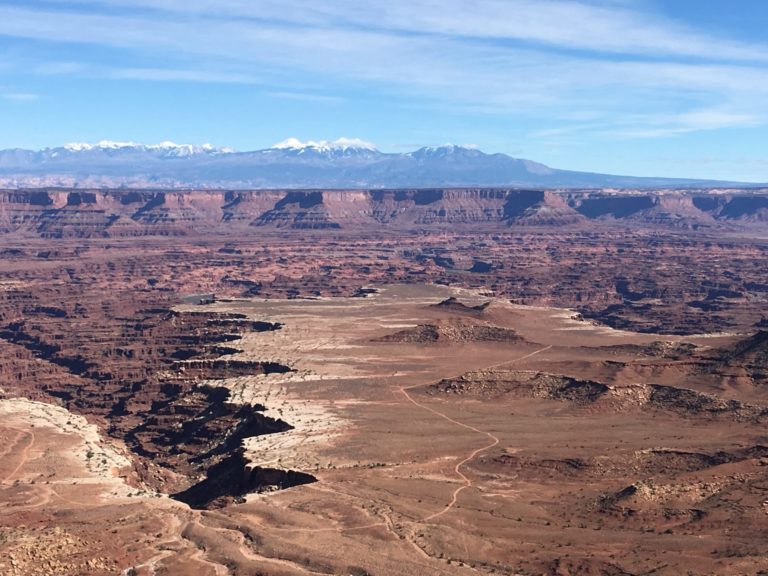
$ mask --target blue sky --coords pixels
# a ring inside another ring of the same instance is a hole
[[[401,151],[450,142],[535,160],[560,168],[637,175],[700,177],[768,182],[768,1],[752,0],[389,0],[385,2],[360,0],[0,0],[0,147],[42,148],[73,141],[128,140],[147,142],[211,143],[243,150],[265,148],[290,136],[306,140],[358,138],[375,143],[382,151]]]

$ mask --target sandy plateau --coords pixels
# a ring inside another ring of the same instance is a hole
[[[658,371],[671,370],[655,359],[626,358],[625,370],[637,370],[635,382],[616,377],[603,346],[651,346],[656,337],[611,330],[574,320],[572,311],[516,306],[495,300],[479,314],[469,309],[489,299],[436,287],[388,287],[370,298],[232,302],[213,305],[218,312],[235,312],[284,324],[282,331],[245,338],[243,355],[287,363],[297,372],[242,382],[238,398],[250,394],[297,425],[283,444],[277,434],[249,442],[249,455],[313,472],[319,483],[265,496],[251,496],[245,505],[206,514],[203,524],[214,528],[248,526],[274,555],[293,564],[286,572],[384,574],[497,573],[679,573],[683,565],[695,573],[738,573],[763,567],[764,561],[752,544],[750,533],[730,534],[697,510],[701,502],[722,499],[733,489],[732,463],[691,469],[685,458],[702,459],[702,422],[662,405],[643,411],[644,400],[626,401],[642,378],[636,364]],[[551,373],[609,380],[622,402],[569,403],[567,398],[491,393],[441,394],[429,386],[470,373],[499,374],[512,369],[530,374]],[[488,324],[516,331],[520,340],[482,342],[459,338],[413,341],[407,332],[417,326],[454,324],[459,317],[459,325]],[[758,440],[761,431],[747,423],[707,421],[706,451],[736,449]],[[759,458],[741,458],[736,486],[765,477]],[[757,529],[767,528],[761,501],[749,514]],[[681,385],[690,382],[685,374],[664,374],[657,382]],[[721,342],[687,337],[686,342],[708,348]],[[434,306],[458,295],[461,306]],[[639,501],[634,507],[621,502],[625,491]],[[403,342],[381,339],[401,332]],[[252,570],[243,559],[236,571]],[[666,339],[672,348],[683,339]]]
[[[670,336],[610,329],[564,308],[518,305],[479,289],[412,283],[360,290],[356,297],[187,299],[196,303],[152,308],[150,291],[128,330],[97,333],[104,343],[87,348],[98,326],[77,345],[94,354],[86,358],[44,340],[61,319],[87,322],[86,308],[35,307],[39,323],[15,322],[9,313],[4,337],[10,373],[34,385],[22,390],[4,381],[0,428],[4,456],[0,461],[0,573],[12,575],[108,574],[285,575],[326,574],[372,576],[477,574],[626,575],[734,575],[768,573],[768,391],[768,334],[762,331],[698,336]],[[166,495],[231,481],[243,485],[192,508]],[[242,444],[245,471],[227,456]],[[308,476],[300,482],[285,481],[297,472]],[[111,318],[129,317],[116,306]]]
[[[743,351],[745,335],[671,337],[604,329],[568,310],[516,305],[477,292],[432,285],[389,285],[360,297],[300,299],[235,299],[174,307],[179,317],[204,311],[212,317],[278,324],[280,329],[246,333],[224,357],[230,364],[251,360],[288,367],[291,371],[201,379],[197,384],[228,388],[231,403],[264,406],[263,416],[289,423],[289,430],[247,437],[243,442],[250,467],[310,473],[317,481],[280,490],[258,489],[227,505],[197,510],[140,486],[130,469],[130,450],[116,441],[100,439],[96,426],[60,407],[14,398],[0,401],[2,443],[0,528],[1,574],[244,574],[295,575],[534,574],[758,574],[768,570],[768,444],[763,375],[722,367],[722,351]],[[762,350],[763,340],[752,338],[748,350]]]

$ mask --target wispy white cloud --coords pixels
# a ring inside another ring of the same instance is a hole
[[[59,62],[44,62],[35,64],[31,69],[34,73],[46,76],[69,75],[76,74],[84,71],[87,67],[82,62],[61,61]]]
[[[531,132],[529,136],[536,139],[547,139],[560,138],[587,131],[592,131],[596,129],[606,128],[605,126],[600,124],[572,124],[551,128],[541,129]]]
[[[334,104],[341,103],[344,99],[338,96],[333,96],[310,93],[302,92],[274,91],[269,91],[265,94],[269,96],[280,99],[293,100]]]
[[[528,136],[532,139],[549,143],[575,142],[585,134],[599,135],[609,139],[636,139],[672,137],[695,132],[759,126],[766,122],[765,118],[757,114],[750,114],[723,108],[704,108],[676,114],[628,114],[619,118],[613,118],[601,123],[566,123],[560,126],[532,131]]]
[[[30,93],[26,93],[10,92],[0,94],[0,97],[5,100],[11,101],[22,102],[31,102],[39,100],[40,96],[38,94]]]
[[[534,137],[550,139],[580,132],[620,134],[624,137],[659,137],[700,130],[756,125],[768,119],[768,45],[718,38],[637,9],[635,3],[562,0],[391,0],[383,4],[356,0],[320,0],[310,3],[294,0],[82,0],[88,10],[74,10],[71,3],[61,2],[59,9],[0,6],[0,35],[54,42],[100,45],[124,52],[133,65],[42,63],[35,69],[42,74],[82,74],[129,80],[180,81],[258,84],[271,97],[322,102],[341,102],[361,82],[385,95],[407,97],[471,112],[542,115],[550,119],[563,118],[562,125],[544,128]],[[161,58],[168,68],[148,64]]]
[[[654,138],[674,136],[694,132],[723,129],[749,127],[763,124],[765,119],[757,115],[717,109],[705,109],[667,116],[651,116],[636,120],[633,125],[613,131],[611,135],[621,138]]]
[[[159,68],[116,68],[103,70],[94,69],[89,73],[109,77],[114,79],[131,80],[164,81],[181,81],[194,82],[217,83],[258,84],[258,79],[247,74],[220,72],[205,70],[190,70]]]
[[[255,2],[240,0],[90,0],[93,5],[140,6],[179,14],[237,18],[245,17],[266,21],[296,24],[301,26],[343,28],[357,27],[424,34],[438,34],[471,38],[509,39],[538,42],[555,46],[624,54],[667,55],[724,59],[768,61],[768,44],[757,46],[727,38],[714,38],[683,25],[636,9],[637,2],[599,2],[584,0],[485,0],[476,3],[465,0],[389,0],[385,2],[361,2],[357,0],[316,0],[310,4],[302,0],[262,0]]]

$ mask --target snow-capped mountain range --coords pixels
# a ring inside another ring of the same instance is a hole
[[[177,144],[169,141],[153,144],[105,140],[97,143],[76,142],[36,151],[21,149],[0,150],[0,187],[12,188],[64,186],[75,187],[229,188],[235,189],[282,188],[344,188],[509,187],[564,188],[596,188],[716,186],[738,184],[690,179],[642,178],[560,170],[528,160],[514,158],[504,154],[488,154],[476,148],[448,144],[436,147],[424,147],[408,153],[387,153],[379,151],[372,143],[356,138],[340,138],[336,140],[303,141],[290,137],[264,150],[242,151],[210,145]]]
[[[158,151],[167,155],[178,157],[199,154],[231,153],[235,151],[230,148],[217,148],[208,143],[200,145],[179,144],[169,141],[165,141],[158,144],[149,145],[132,142],[123,142],[117,141],[103,140],[94,144],[79,142],[68,143],[62,147],[69,152],[83,152],[87,151],[100,150],[104,151],[109,150],[113,151],[120,150]],[[54,148],[52,153],[56,153],[60,149]]]
[[[357,138],[340,138],[335,141],[329,141],[325,140],[319,141],[311,141],[303,142],[295,138],[289,138],[272,146],[271,149],[276,149],[302,151],[311,150],[325,152],[335,150],[344,152],[350,150],[360,150],[377,151],[376,146],[373,144]]]

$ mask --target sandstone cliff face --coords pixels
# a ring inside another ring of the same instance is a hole
[[[561,193],[553,191],[482,188],[468,189],[436,189],[334,191],[248,191],[58,190],[0,191],[0,233],[25,232],[48,238],[83,237],[176,236],[205,231],[251,231],[255,228],[299,229],[424,228],[459,225],[492,227],[580,225],[593,220],[607,225],[614,223],[685,228],[721,226],[762,227],[768,220],[768,196],[750,192],[715,194],[683,192],[640,192],[622,193],[589,191]]]

